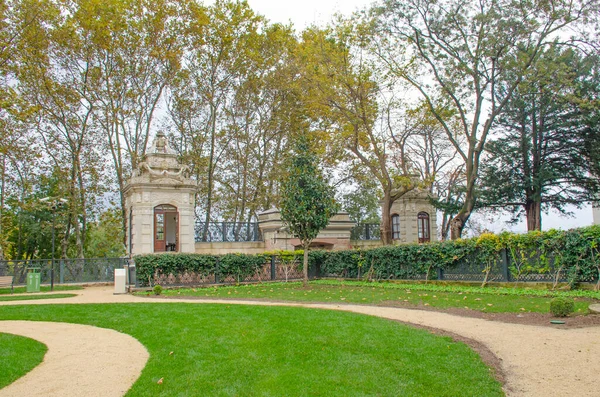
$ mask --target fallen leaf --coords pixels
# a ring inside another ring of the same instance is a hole
[[[157,382],[157,384],[162,384],[163,382],[163,378],[160,378]]]

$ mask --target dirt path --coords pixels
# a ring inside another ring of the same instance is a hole
[[[35,397],[62,396],[123,396],[139,376],[147,361],[149,355],[144,346],[131,336],[112,330],[85,325],[47,322],[19,321],[0,321],[0,332],[20,335],[40,341],[49,347],[43,362],[27,374],[8,386],[0,390],[0,397],[21,396]]]
[[[461,335],[484,344],[499,358],[507,381],[505,389],[508,396],[562,396],[566,395],[589,396],[600,396],[600,389],[597,383],[597,377],[600,372],[600,327],[593,327],[573,329],[563,329],[496,322],[475,318],[469,318],[437,312],[395,308],[354,305],[280,303],[276,302],[202,300],[193,299],[171,300],[148,299],[129,295],[113,295],[110,287],[101,287],[75,291],[79,295],[72,298],[17,302],[0,302],[7,305],[25,304],[94,303],[120,303],[133,302],[170,303],[182,302],[193,303],[208,303],[291,306],[319,308],[354,312],[381,317],[438,329]]]

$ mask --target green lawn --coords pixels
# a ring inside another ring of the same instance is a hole
[[[14,301],[29,300],[52,299],[64,298],[73,297],[77,294],[41,294],[39,295],[8,295],[0,296],[0,302],[5,301]]]
[[[483,364],[477,354],[463,344],[388,320],[356,314],[313,309],[284,307],[261,307],[237,305],[145,304],[6,306],[0,307],[0,320],[11,319],[72,322],[110,328],[132,335],[145,345],[150,353],[150,358],[140,378],[129,391],[128,396],[398,396],[502,396],[501,385],[493,379],[490,369]],[[156,384],[162,377],[164,383]]]
[[[84,288],[79,286],[65,285],[54,285],[54,291],[65,291],[80,290]],[[14,294],[27,293],[25,285],[21,287],[15,287],[13,292]],[[11,294],[11,288],[0,288],[0,295],[6,295]],[[40,287],[40,292],[50,292],[50,286],[44,285]]]
[[[373,283],[357,282],[340,282],[333,280],[311,281],[308,289],[304,289],[300,283],[279,283],[246,285],[238,286],[164,290],[163,294],[169,296],[193,296],[211,298],[263,299],[293,301],[395,305],[399,304],[411,307],[421,307],[428,306],[442,309],[452,307],[465,308],[487,312],[548,312],[550,301],[554,295],[574,295],[576,314],[587,314],[589,304],[598,301],[594,296],[600,297],[599,293],[591,291],[574,291],[570,293],[508,288],[489,288],[446,286],[415,284]],[[579,294],[587,296],[575,296]]]
[[[0,333],[0,389],[13,382],[30,371],[42,361],[47,349],[45,345],[32,339],[20,336]]]

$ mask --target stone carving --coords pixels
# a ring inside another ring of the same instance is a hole
[[[132,177],[131,183],[147,183],[161,180],[161,183],[176,184],[189,184],[194,182],[189,180],[190,170],[188,166],[180,164],[177,159],[177,155],[169,145],[168,140],[163,132],[159,132],[156,137],[144,160],[139,163]]]
[[[148,153],[156,153],[175,154],[175,152],[169,145],[168,140],[163,132],[159,131],[157,134],[155,139]]]
[[[189,166],[183,165],[176,171],[170,171],[167,167],[154,168],[150,166],[147,162],[141,162],[138,167],[138,176],[142,176],[146,170],[151,176],[163,178],[170,178],[175,179],[181,181],[189,177]]]

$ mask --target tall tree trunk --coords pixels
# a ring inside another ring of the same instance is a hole
[[[380,227],[381,233],[381,239],[384,245],[390,245],[393,241],[392,237],[391,222],[391,209],[393,202],[391,195],[390,189],[385,189],[383,201],[382,206],[382,214]]]
[[[3,217],[5,198],[5,176],[6,156],[4,153],[2,156],[2,166],[0,188],[0,260],[4,260],[4,238],[2,225],[3,221]]]
[[[525,206],[526,215],[527,223],[527,231],[541,230],[541,202],[532,198],[527,198]]]
[[[308,255],[310,244],[310,242],[303,242],[303,251],[304,249],[303,258],[303,287],[307,288],[308,284]]]

